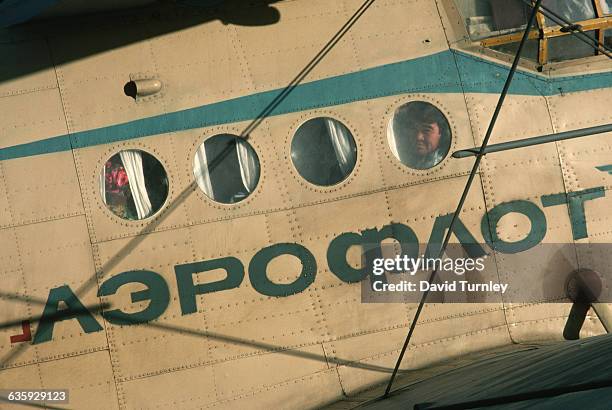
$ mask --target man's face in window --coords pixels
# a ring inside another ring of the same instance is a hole
[[[426,156],[434,152],[438,149],[441,137],[441,133],[439,125],[435,123],[423,124],[419,124],[416,129],[415,142],[415,150],[418,155],[422,157]]]

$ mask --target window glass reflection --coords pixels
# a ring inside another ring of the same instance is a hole
[[[521,58],[530,59],[530,60],[537,61],[539,49],[539,41],[535,39],[528,39],[526,42],[521,55]],[[520,44],[518,41],[513,43],[509,43],[492,46],[491,45],[491,49],[508,54],[512,55],[516,55],[518,48]]]
[[[595,51],[594,48],[572,35],[568,35],[564,36],[549,39],[549,59],[551,62],[564,61],[564,60],[581,58],[595,55]],[[590,37],[595,40],[597,39],[594,31],[586,32],[586,34]]]
[[[161,163],[153,156],[143,151],[137,150],[124,150],[110,158],[106,163],[102,171],[100,185],[101,195],[106,206],[115,214],[123,219],[138,220],[146,218],[154,214],[161,208],[167,197],[168,191],[168,181],[166,173]]]
[[[388,140],[391,150],[397,159],[407,166],[414,169],[429,169],[439,164],[447,156],[451,142],[451,133],[449,124],[443,113],[430,103],[417,101],[405,104],[397,109],[388,125]]]
[[[543,0],[542,5],[553,12],[571,23],[583,20],[595,18],[596,16],[592,1],[593,0]],[[557,23],[545,16],[545,24],[548,26],[556,26]]]
[[[196,152],[193,169],[197,184],[208,197],[220,203],[231,204],[242,201],[254,191],[258,183],[260,174],[260,164],[257,154],[250,144],[242,138],[228,134],[221,134],[213,137],[202,143]]]
[[[307,121],[298,128],[291,142],[291,155],[292,161],[299,174],[310,183],[321,186],[335,185],[348,177],[355,167],[357,156],[357,149],[353,136],[345,125],[333,118],[315,118]]]
[[[456,0],[457,5],[461,14],[464,19],[471,39],[476,40],[494,36],[512,33],[524,29],[528,20],[530,8],[520,0]]]

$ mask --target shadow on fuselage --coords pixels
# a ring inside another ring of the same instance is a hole
[[[78,297],[84,294],[92,288],[98,285],[98,280],[118,266],[119,262],[136,249],[148,234],[154,232],[160,224],[182,204],[197,188],[197,184],[194,179],[154,218],[150,221],[120,249],[100,267],[96,269],[96,273],[91,276],[73,293]],[[261,123],[308,75],[328,54],[337,43],[341,41],[351,28],[368,9],[373,3],[369,2],[360,7],[351,17],[330,39],[296,75],[285,87],[239,134],[241,138],[248,139],[250,135]],[[0,359],[0,367],[13,360],[27,349],[28,344],[24,344],[13,350],[5,357]],[[214,169],[233,148],[233,144],[228,144],[226,148],[208,163],[209,169]],[[44,305],[46,302],[0,292],[0,298],[26,302]],[[223,341],[232,342],[227,336],[204,333],[195,331],[195,336],[216,338]],[[16,321],[0,324],[0,329],[13,326],[25,320],[37,321],[41,318],[26,317]],[[390,373],[391,369],[377,366],[357,364],[362,368]],[[185,333],[189,330],[170,327],[168,330]],[[262,344],[258,346],[271,350],[278,350],[274,346]],[[244,340],[236,339],[232,341],[239,344],[244,344]],[[344,360],[337,360],[338,364],[347,365]],[[266,7],[274,1],[264,0]],[[323,356],[322,360],[329,362],[329,358]],[[227,16],[221,12],[216,16]],[[190,26],[185,24],[183,28]]]
[[[25,76],[54,66],[63,64],[174,32],[218,20],[227,25],[252,26],[262,26],[276,24],[281,18],[280,11],[271,5],[281,0],[262,0],[258,1],[236,0],[186,0],[175,2],[162,2],[141,8],[93,14],[56,17],[45,20],[32,21],[2,29],[0,33],[0,43],[11,43],[16,47],[28,47],[28,40],[51,39],[60,35],[72,38],[82,37],[86,27],[100,27],[100,36],[103,36],[105,30],[112,30],[114,34],[94,43],[88,43],[85,38],[83,45],[77,48],[71,49],[69,53],[57,53],[48,58],[29,59],[28,64],[21,64],[12,58],[5,61],[15,61],[15,64],[6,64],[0,68],[0,83]],[[31,52],[41,52],[39,47],[38,49]],[[57,45],[61,48],[61,39]]]

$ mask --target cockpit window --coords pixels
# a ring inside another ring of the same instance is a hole
[[[124,219],[131,220],[141,220],[153,215],[163,206],[168,194],[168,180],[165,169],[155,157],[141,150],[124,150],[114,155],[108,159],[103,168],[101,173],[100,190],[103,201],[114,214]]]
[[[591,47],[573,36],[564,36],[560,37],[552,38],[548,40],[548,61],[555,62],[586,57],[595,55],[595,50]],[[586,34],[593,39],[597,39],[596,33],[595,31],[586,32]]]
[[[521,57],[527,59],[534,61],[534,62],[538,60],[539,46],[539,41],[536,39],[528,39],[526,43],[522,52]],[[518,50],[519,42],[511,42],[497,45],[491,45],[489,48],[506,54],[515,55]]]
[[[489,0],[456,0],[461,14],[465,19],[471,40],[478,40],[494,36],[512,33],[525,29],[529,14],[528,6],[527,6],[519,0],[505,0],[501,1]]]
[[[612,0],[607,0],[603,3],[602,8],[603,8],[602,13],[605,15],[612,15]],[[605,31],[605,45],[609,47],[612,47],[612,29],[609,29]]]
[[[256,189],[260,175],[260,163],[256,152],[246,140],[237,136],[228,134],[221,134],[212,137],[201,144],[196,152],[194,160],[193,171],[198,185],[206,195],[214,201],[226,204],[238,203],[248,197]]]
[[[602,13],[609,16],[612,15],[612,0],[607,0],[603,2],[602,7]],[[604,43],[607,47],[611,47],[612,49],[612,29],[607,29],[604,34]]]
[[[471,40],[477,42],[484,47],[507,54],[514,54],[517,50],[531,10],[522,0],[456,0],[458,8],[465,21],[467,30]],[[576,38],[550,17],[538,14],[536,27],[532,28],[522,57],[537,62],[540,68],[548,63],[581,58],[599,54],[594,49]],[[573,24],[579,24],[582,30],[592,38],[602,43],[610,44],[612,21],[609,16],[612,11],[612,0],[543,0],[542,6]]]
[[[541,4],[556,14],[571,22],[597,18],[593,2],[592,0],[543,0]],[[554,21],[548,17],[545,17],[544,19],[547,27],[557,25]]]

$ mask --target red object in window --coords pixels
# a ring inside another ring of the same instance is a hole
[[[124,191],[122,188],[129,186],[129,180],[127,174],[125,170],[122,165],[116,165],[113,169],[113,165],[110,161],[106,163],[105,176],[106,192],[117,193]]]
[[[122,168],[117,170],[116,174],[115,179],[117,187],[122,187],[128,184],[128,177],[126,171]]]

